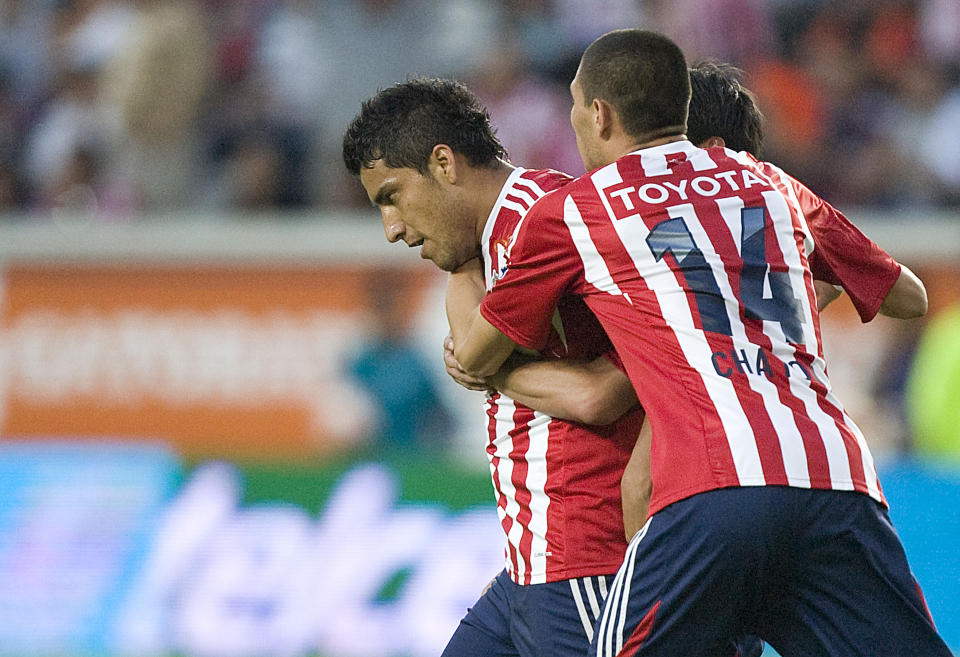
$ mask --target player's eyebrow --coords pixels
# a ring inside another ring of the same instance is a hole
[[[397,186],[396,182],[392,180],[388,180],[381,185],[372,201],[374,206],[379,206],[389,203],[388,196],[395,190]]]

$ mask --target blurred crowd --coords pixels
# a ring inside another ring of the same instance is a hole
[[[692,61],[712,57],[740,65],[767,118],[765,158],[777,162],[836,204],[891,207],[960,206],[960,3],[953,0],[370,0],[0,0],[0,216],[45,216],[59,210],[87,212],[108,221],[129,221],[150,211],[247,211],[343,207],[365,204],[359,186],[349,180],[338,157],[343,131],[365,97],[411,75],[449,75],[470,84],[489,108],[500,136],[515,163],[583,172],[568,122],[568,86],[583,48],[597,35],[617,27],[642,26],[667,33],[679,42]]]

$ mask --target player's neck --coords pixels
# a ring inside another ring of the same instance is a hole
[[[637,151],[687,139],[683,126],[671,126],[639,136],[639,138],[627,138],[629,143],[621,148],[613,161],[630,153]]]
[[[493,167],[474,168],[470,174],[476,177],[473,185],[476,213],[476,230],[477,242],[479,245],[489,214],[496,203],[503,187],[509,177],[516,167],[502,159]]]

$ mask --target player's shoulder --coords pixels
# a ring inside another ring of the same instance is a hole
[[[543,196],[552,191],[563,187],[572,181],[573,177],[568,174],[552,169],[527,169],[521,173],[517,180],[517,184],[531,188],[539,192],[539,196]]]

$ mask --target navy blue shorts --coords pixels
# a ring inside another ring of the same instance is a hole
[[[548,583],[522,586],[514,583],[504,570],[494,580],[475,605],[469,610],[443,652],[441,657],[586,657],[613,575],[587,577]],[[755,637],[745,637],[736,642],[729,642],[724,657],[759,657],[763,649],[762,642]]]
[[[586,577],[549,583],[520,586],[511,580],[506,571],[502,571],[464,618],[443,652],[443,657],[494,657],[523,656],[585,657],[610,583],[614,576]]]
[[[727,654],[727,637],[754,633],[768,642],[784,657],[868,656],[873,657],[953,657],[935,629],[917,583],[909,569],[904,552],[883,506],[861,493],[766,486],[722,489],[695,495],[658,511],[630,543],[625,561],[612,584],[591,648],[590,657],[677,656],[713,657]]]

